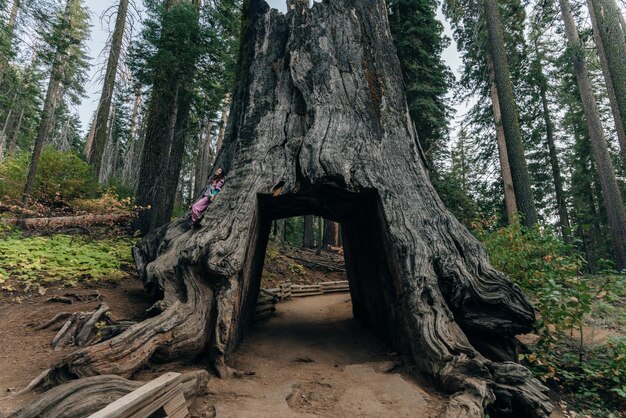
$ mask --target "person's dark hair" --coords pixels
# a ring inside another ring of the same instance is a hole
[[[214,172],[213,177],[212,175],[211,181],[213,181],[220,178],[225,178],[226,174],[226,171],[221,167],[217,167]],[[222,171],[222,173],[220,177],[217,177],[217,174],[216,174],[219,169],[223,170]]]

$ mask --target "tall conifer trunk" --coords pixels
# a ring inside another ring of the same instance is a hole
[[[610,229],[612,244],[617,270],[626,269],[626,213],[614,172],[598,111],[588,74],[587,66],[582,53],[582,46],[568,0],[559,0],[560,7],[564,23],[573,66],[577,81],[589,132],[595,163],[599,178]]]
[[[136,227],[144,233],[151,231],[169,221],[173,210],[175,193],[179,177],[187,132],[188,115],[190,110],[196,61],[196,51],[198,39],[198,0],[170,0],[162,22],[163,27],[161,32],[163,49],[157,52],[157,56],[164,61],[157,60],[160,67],[155,73],[147,119],[147,124],[136,194],[137,204],[143,208],[137,219]],[[185,27],[186,33],[180,33],[181,27],[174,19],[184,19],[194,18]],[[195,8],[195,13],[192,17],[186,9],[181,8],[187,2]],[[175,40],[181,37],[187,37],[182,44],[176,44]]]
[[[503,183],[505,207],[507,215],[507,219],[509,223],[513,223],[517,213],[517,205],[509,161],[505,136],[502,124],[500,105],[498,94],[495,82],[495,73],[491,54],[487,54],[487,60],[489,71],[488,73],[490,82],[490,93],[492,101],[492,108],[494,116],[495,127],[500,166]]]
[[[497,0],[482,0],[485,19],[488,31],[488,43],[494,68],[495,79],[502,117],[502,124],[505,136],[513,185],[518,208],[523,214],[524,225],[531,226],[537,223],[537,214],[528,171],[521,135],[518,113],[514,96],[504,42],[504,32],[498,6]]]

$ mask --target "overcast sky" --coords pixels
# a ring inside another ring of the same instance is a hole
[[[86,4],[90,11],[92,30],[92,35],[89,44],[90,55],[92,59],[91,64],[89,82],[87,88],[87,96],[83,101],[78,110],[82,124],[83,132],[89,127],[92,116],[96,108],[102,86],[101,81],[97,78],[98,73],[103,71],[107,51],[103,52],[108,36],[114,24],[114,20],[101,19],[102,14],[109,8],[117,5],[118,0],[86,0]],[[456,44],[452,41],[451,46],[444,51],[443,58],[456,75],[461,65],[460,58],[456,48]],[[270,6],[286,13],[286,0],[266,0]],[[439,13],[439,19],[444,25],[448,36],[452,39],[450,28],[443,16]],[[142,0],[135,0],[138,6],[141,4]]]

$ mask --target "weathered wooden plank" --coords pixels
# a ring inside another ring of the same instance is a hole
[[[179,373],[169,372],[151,381],[134,391],[115,401],[103,409],[89,416],[89,418],[123,418],[132,416],[133,413],[145,407],[145,404],[155,398],[161,396],[177,384],[180,384],[181,374]],[[155,410],[161,407],[161,404],[153,410]]]

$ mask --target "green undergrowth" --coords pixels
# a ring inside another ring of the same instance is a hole
[[[474,224],[474,233],[485,243],[493,266],[507,274],[531,299],[538,311],[535,332],[539,338],[529,348],[533,351],[522,358],[540,380],[559,390],[578,411],[591,416],[612,417],[624,416],[622,411],[626,411],[626,344],[624,324],[625,319],[626,275],[609,270],[593,276],[582,274],[584,264],[574,247],[567,245],[550,231],[538,227],[531,229],[524,228],[519,221],[503,228],[496,228],[488,222]]]
[[[0,241],[0,289],[7,291],[22,290],[27,291],[53,285],[61,285],[70,287],[82,284],[105,282],[111,283],[118,282],[128,276],[127,270],[132,261],[131,248],[135,240],[127,237],[96,239],[80,235],[61,235],[30,237],[24,237],[18,232],[5,233]]]

